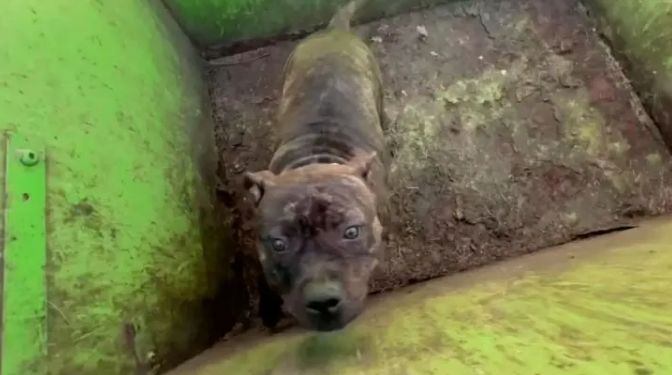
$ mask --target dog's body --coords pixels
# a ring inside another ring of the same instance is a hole
[[[368,290],[369,278],[377,263],[381,245],[382,226],[378,217],[378,209],[384,190],[386,156],[382,125],[384,119],[380,70],[373,55],[362,39],[349,31],[350,19],[362,0],[355,0],[339,11],[326,30],[311,35],[298,45],[287,62],[277,119],[279,130],[279,144],[267,171],[246,174],[246,181],[256,205],[259,256],[269,286],[280,295],[287,311],[306,327],[322,331],[341,329],[361,313]]]
[[[284,84],[277,117],[280,133],[279,146],[268,168],[276,174],[312,163],[346,163],[356,156],[356,152],[367,153],[376,152],[379,157],[385,155],[382,122],[383,107],[381,77],[376,60],[366,44],[356,35],[348,31],[349,23],[343,25],[333,21],[328,29],[311,35],[299,44],[290,57],[285,67]],[[378,159],[376,169],[383,167]]]

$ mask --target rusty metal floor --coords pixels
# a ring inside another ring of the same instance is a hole
[[[621,225],[629,220],[672,211],[672,176],[668,167],[672,159],[587,17],[573,0],[507,0],[461,2],[363,25],[357,28],[378,56],[385,78],[387,112],[394,121],[388,136],[395,158],[391,167],[393,222],[388,225],[387,250],[373,289],[382,290],[486,264],[496,260],[533,251]],[[209,76],[223,164],[221,194],[235,212],[242,272],[254,296],[254,255],[248,213],[240,203],[244,192],[238,182],[244,169],[263,169],[270,159],[274,136],[272,121],[283,65],[294,43],[288,42],[217,61]]]

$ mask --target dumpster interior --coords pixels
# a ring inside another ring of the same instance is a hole
[[[159,374],[310,375],[436,375],[534,374],[639,375],[672,374],[672,296],[669,292],[672,262],[672,221],[661,216],[672,211],[672,0],[370,0],[355,18],[355,30],[371,48],[382,69],[386,117],[390,119],[385,136],[391,156],[383,251],[366,311],[345,330],[321,336],[283,323],[274,333],[261,325],[259,302],[260,273],[248,195],[243,186],[243,172],[266,169],[278,136],[274,121],[285,61],[302,36],[323,26],[345,0],[178,0],[0,1],[0,31],[6,48],[0,51],[0,208],[0,375],[155,375]]]
[[[387,228],[386,249],[373,284],[373,292],[386,291],[575,240],[630,227],[638,220],[672,211],[672,161],[669,149],[582,4],[568,0],[507,0],[456,2],[358,25],[355,30],[369,43],[381,65],[384,77],[386,110],[393,121],[387,135],[394,156],[390,170],[392,218]],[[256,287],[259,274],[248,206],[240,179],[244,171],[266,169],[274,146],[273,116],[280,89],[282,68],[296,41],[286,40],[250,51],[209,59],[209,81],[220,157],[218,197],[231,211],[236,247],[233,265],[241,293],[237,300],[246,302],[229,337],[258,325]]]

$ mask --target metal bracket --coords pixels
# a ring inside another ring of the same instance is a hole
[[[43,362],[46,357],[47,324],[46,243],[46,159],[44,148],[39,148],[18,134],[5,132],[2,136],[2,154],[4,168],[0,172],[2,184],[2,194],[0,202],[2,210],[0,221],[2,236],[0,243],[0,264],[1,296],[0,309],[2,314],[0,354],[0,375],[23,375],[39,373],[39,362]]]

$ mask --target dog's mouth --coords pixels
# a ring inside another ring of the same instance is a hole
[[[311,318],[310,324],[309,328],[319,332],[331,332],[340,330],[344,328],[348,325],[349,321],[346,322],[340,319],[336,318],[323,318],[313,319]]]
[[[344,301],[339,302],[332,302],[324,301],[328,306],[321,307],[303,303],[298,303],[290,305],[285,304],[286,310],[299,324],[303,328],[319,332],[328,332],[337,331],[345,328],[359,316],[363,310],[363,302],[359,303],[355,301]]]
[[[333,313],[325,312],[318,312],[310,311],[305,314],[305,317],[302,325],[307,328],[320,332],[328,332],[337,331],[343,329],[351,323],[358,315],[353,313],[348,309],[342,309],[341,311]]]

